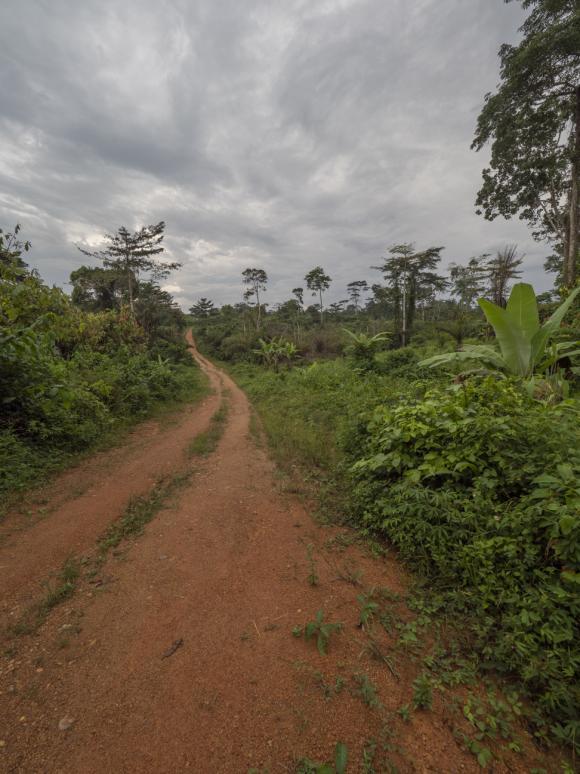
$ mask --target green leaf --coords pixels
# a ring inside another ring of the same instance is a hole
[[[531,344],[506,310],[485,299],[479,299],[478,303],[482,309],[488,321],[493,327],[507,368],[512,374],[520,376],[528,376],[531,372]]]
[[[506,311],[513,321],[520,329],[526,339],[531,342],[540,327],[538,308],[535,293],[532,286],[526,283],[516,283],[512,290],[507,304]]]
[[[347,746],[342,743],[337,743],[335,753],[335,764],[336,774],[345,774],[348,758]]]
[[[478,360],[495,369],[500,370],[505,370],[506,366],[499,353],[492,347],[484,345],[466,345],[463,350],[434,356],[418,363],[418,367],[435,367],[465,361],[474,360]]]
[[[477,760],[479,764],[482,768],[485,768],[487,764],[492,760],[493,756],[490,750],[485,747],[481,747],[477,755]]]
[[[532,351],[531,355],[534,363],[538,362],[543,355],[547,343],[550,337],[557,331],[567,312],[572,305],[576,297],[580,291],[580,287],[574,290],[569,296],[542,326],[535,335],[532,341]]]

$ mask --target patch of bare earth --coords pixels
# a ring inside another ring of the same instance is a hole
[[[206,460],[193,460],[193,476],[138,537],[98,567],[98,577],[82,578],[74,595],[55,609],[35,635],[5,640],[0,689],[0,769],[9,772],[208,772],[294,772],[298,758],[330,760],[338,740],[348,745],[349,772],[363,771],[363,747],[374,748],[374,772],[479,772],[475,758],[463,749],[452,732],[462,722],[449,702],[436,692],[432,711],[415,711],[407,722],[395,712],[411,700],[413,681],[422,668],[411,652],[392,650],[398,633],[372,628],[380,647],[394,653],[391,667],[368,654],[369,633],[359,628],[358,595],[372,586],[391,590],[393,610],[407,587],[405,573],[393,558],[374,559],[342,529],[317,526],[298,500],[280,491],[280,480],[264,449],[256,446],[248,433],[249,407],[245,396],[229,378],[195,353],[215,385],[222,379],[229,392],[228,422],[216,452]],[[2,576],[11,579],[5,612],[19,599],[19,583],[29,591],[69,553],[90,555],[90,545],[133,494],[152,482],[162,467],[174,471],[184,464],[183,448],[187,439],[206,425],[216,401],[208,401],[171,431],[179,436],[174,449],[163,432],[142,447],[137,460],[119,460],[133,475],[109,467],[107,475],[114,504],[107,497],[107,486],[67,502],[29,530],[14,535],[11,550],[2,549]],[[315,644],[292,636],[292,628],[312,619],[322,609],[326,621],[344,623],[343,631],[331,635],[327,656],[318,654]],[[535,765],[551,769],[529,743],[522,754],[495,762],[493,772],[528,772]],[[365,675],[376,689],[376,701],[365,702],[359,675]]]

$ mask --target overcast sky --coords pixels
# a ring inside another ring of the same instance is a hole
[[[170,256],[184,265],[168,282],[184,308],[203,295],[221,303],[241,300],[241,271],[248,266],[264,267],[270,276],[268,302],[284,301],[312,267],[321,264],[333,278],[332,299],[345,298],[345,284],[355,279],[380,280],[371,267],[390,244],[413,240],[419,248],[444,244],[444,266],[516,241],[527,255],[525,277],[541,291],[553,284],[540,268],[548,248],[533,242],[526,226],[517,220],[489,223],[474,213],[474,200],[487,155],[469,150],[483,95],[497,83],[499,44],[516,40],[522,17],[521,4],[492,0],[75,0],[2,0],[0,7],[0,226],[7,228],[21,221],[24,236],[34,243],[29,259],[47,281],[64,285],[71,271],[86,260],[74,247],[79,241],[97,246],[103,233],[165,219]]]

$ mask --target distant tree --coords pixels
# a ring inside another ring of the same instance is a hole
[[[433,247],[417,252],[413,243],[405,243],[391,247],[381,265],[372,267],[382,272],[389,286],[395,313],[395,322],[400,343],[404,347],[408,342],[409,333],[413,325],[418,300],[432,296],[435,292],[444,290],[448,284],[444,277],[438,275],[434,271],[441,259],[442,247]]]
[[[134,314],[134,302],[140,273],[148,273],[154,281],[166,278],[172,271],[180,268],[181,264],[174,262],[161,262],[154,260],[153,256],[160,254],[165,250],[162,244],[164,237],[165,223],[161,221],[156,224],[143,227],[137,231],[131,232],[126,228],[121,226],[115,234],[105,236],[106,247],[102,250],[91,252],[77,245],[82,254],[102,260],[105,267],[112,269],[122,276],[126,287],[130,310]]]
[[[305,275],[305,281],[309,290],[312,291],[312,295],[316,297],[317,293],[319,297],[319,302],[320,324],[323,325],[323,314],[324,310],[323,303],[323,291],[328,290],[332,281],[330,276],[326,274],[323,268],[319,266],[317,266]]]
[[[199,319],[210,317],[215,311],[214,305],[212,301],[202,296],[198,302],[191,306],[189,311],[192,316]]]
[[[179,306],[174,300],[170,293],[161,289],[155,282],[139,282],[138,295],[135,299],[134,307],[136,320],[144,331],[149,341],[149,346],[153,348],[154,342],[164,341],[181,347],[182,339],[180,332],[185,325],[185,317]]]
[[[88,311],[99,311],[118,308],[122,302],[125,285],[123,276],[116,270],[97,267],[81,266],[70,274],[70,283],[73,289],[71,297],[74,304]]]
[[[17,269],[26,269],[28,264],[24,262],[21,256],[23,252],[28,252],[31,247],[31,243],[27,240],[24,242],[20,241],[18,235],[21,229],[21,224],[16,224],[12,233],[0,229],[0,263],[7,266]]]
[[[337,316],[341,313],[344,312],[346,304],[349,303],[347,299],[331,303],[328,309],[330,316]]]
[[[517,214],[532,226],[535,239],[552,241],[564,259],[562,276],[565,286],[572,287],[575,283],[578,259],[580,216],[579,188],[580,184],[580,8],[578,0],[521,0],[523,7],[531,12],[521,28],[522,40],[517,46],[504,44],[500,49],[501,81],[496,94],[486,94],[472,147],[479,150],[491,142],[491,164],[483,172],[483,185],[477,196],[478,211],[491,221],[499,215],[509,218]]]
[[[488,294],[493,302],[498,306],[505,307],[511,286],[509,282],[521,276],[522,272],[519,268],[523,261],[523,256],[519,256],[517,245],[509,245],[500,250],[494,256],[487,258],[486,267],[489,284]]]
[[[482,297],[486,288],[486,262],[490,255],[485,254],[480,256],[470,258],[466,265],[459,265],[455,263],[450,264],[450,269],[449,273],[451,284],[451,295],[457,297],[460,306],[470,310],[475,304],[478,298]]]
[[[348,283],[347,287],[347,291],[349,298],[353,305],[356,313],[359,313],[361,307],[360,300],[369,290],[368,283],[364,280],[359,280]]]
[[[263,269],[255,268],[247,268],[242,273],[243,283],[247,288],[244,294],[244,300],[247,301],[255,295],[256,301],[256,329],[260,329],[261,317],[261,312],[260,291],[266,291],[268,278],[267,274]]]
[[[292,290],[292,293],[295,297],[299,304],[302,309],[304,305],[303,295],[304,291],[302,287],[297,287]]]

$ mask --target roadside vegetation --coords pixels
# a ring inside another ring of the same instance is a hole
[[[206,392],[206,380],[189,356],[183,338],[186,319],[169,294],[159,288],[159,266],[144,265],[144,251],[158,249],[146,228],[133,236],[121,229],[126,257],[119,258],[111,248],[117,235],[103,251],[104,267],[82,267],[72,273],[72,298],[60,289],[46,285],[36,271],[29,269],[23,258],[31,246],[20,240],[18,227],[11,233],[0,232],[0,497],[7,498],[12,491],[37,484],[48,472],[60,467],[84,451],[112,438],[115,432],[173,402],[198,399]],[[132,263],[131,256],[137,251],[141,255]],[[156,239],[163,233],[157,225]],[[162,272],[175,267],[166,265]],[[145,279],[139,272],[148,271]]]

